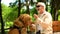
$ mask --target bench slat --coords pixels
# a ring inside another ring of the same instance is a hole
[[[52,27],[54,32],[60,32],[60,21],[53,21],[53,25],[52,23],[53,26]]]

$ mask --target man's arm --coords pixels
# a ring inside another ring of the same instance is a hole
[[[42,28],[46,29],[47,28],[50,26],[51,26],[51,21],[50,23],[49,19],[46,18],[44,22],[43,20],[38,18],[36,23],[37,23],[42,26]]]
[[[45,29],[52,25],[51,21],[52,23],[52,18],[50,14],[45,17],[44,15],[44,20],[43,20],[38,17],[36,19],[36,24],[39,24]],[[37,16],[36,14],[35,17]]]

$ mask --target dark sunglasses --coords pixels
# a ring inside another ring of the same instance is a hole
[[[36,7],[41,7],[41,5],[37,5]]]
[[[39,5],[35,7],[40,7],[40,5]]]

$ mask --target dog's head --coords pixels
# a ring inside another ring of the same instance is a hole
[[[15,20],[15,24],[20,26],[23,26],[24,24],[25,27],[29,25],[31,25],[32,21],[31,17],[27,14],[22,14]],[[18,23],[19,24],[17,24],[17,23]]]
[[[23,21],[25,26],[27,26],[31,24],[32,22],[32,21],[31,17],[27,14],[22,14],[18,17],[21,18],[19,19]]]

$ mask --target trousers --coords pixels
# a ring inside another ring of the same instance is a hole
[[[40,30],[35,33],[37,34],[41,34]]]

